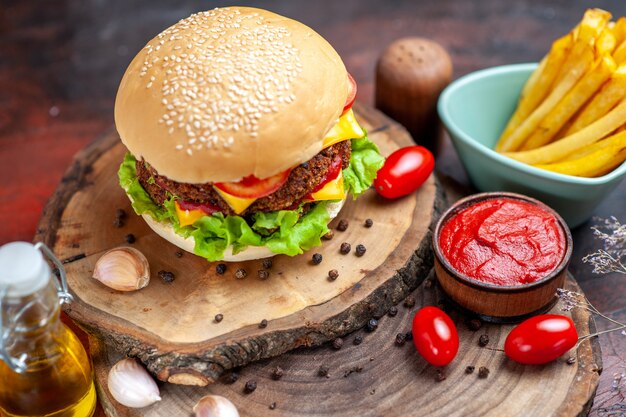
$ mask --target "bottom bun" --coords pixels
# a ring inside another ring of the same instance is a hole
[[[174,229],[166,223],[162,223],[154,220],[149,214],[142,214],[143,219],[154,232],[169,242],[186,251],[194,254],[195,239],[191,236],[186,238],[175,233]],[[222,261],[233,262],[261,259],[276,255],[266,247],[256,246],[248,246],[246,249],[236,254],[232,254],[232,247],[226,248]],[[326,207],[331,220],[337,216],[346,201],[342,200],[337,202],[329,203]]]

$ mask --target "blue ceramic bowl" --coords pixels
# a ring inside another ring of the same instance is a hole
[[[509,191],[527,195],[543,202],[557,211],[566,221],[570,227],[578,226],[590,218],[598,205],[619,183],[626,175],[626,162],[608,174],[595,178],[584,178],[560,174],[536,168],[496,153],[493,149],[502,131],[515,109],[521,89],[537,64],[517,64],[491,68],[472,73],[453,82],[443,91],[438,103],[438,111],[472,183],[480,191]]]

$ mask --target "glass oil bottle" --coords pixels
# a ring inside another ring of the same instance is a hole
[[[33,245],[25,242],[13,242],[0,247],[0,417],[88,417],[94,414],[96,397],[90,360],[76,335],[60,321],[60,302],[69,302],[71,297],[67,290],[63,267],[48,248],[42,244]],[[61,276],[60,283],[53,275],[40,250],[56,264]]]

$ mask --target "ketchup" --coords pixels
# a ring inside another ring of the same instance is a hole
[[[439,239],[439,245],[444,256],[454,269],[474,279],[487,283],[506,286],[520,285],[536,281],[547,275],[557,267],[563,258],[566,244],[565,236],[558,221],[554,215],[542,208],[529,202],[508,198],[498,198],[481,201],[462,210],[443,225]]]

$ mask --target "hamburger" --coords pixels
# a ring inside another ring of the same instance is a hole
[[[133,208],[157,234],[181,248],[211,261],[222,260],[231,261],[261,258],[277,254],[296,255],[321,243],[320,238],[328,232],[328,223],[340,210],[349,192],[355,198],[369,188],[384,160],[357,121],[351,108],[356,92],[356,85],[337,53],[322,37],[304,24],[264,10],[244,7],[225,7],[195,14],[174,24],[147,43],[130,64],[122,79],[115,102],[115,123],[121,139],[128,151],[118,173],[120,183],[130,199]]]

